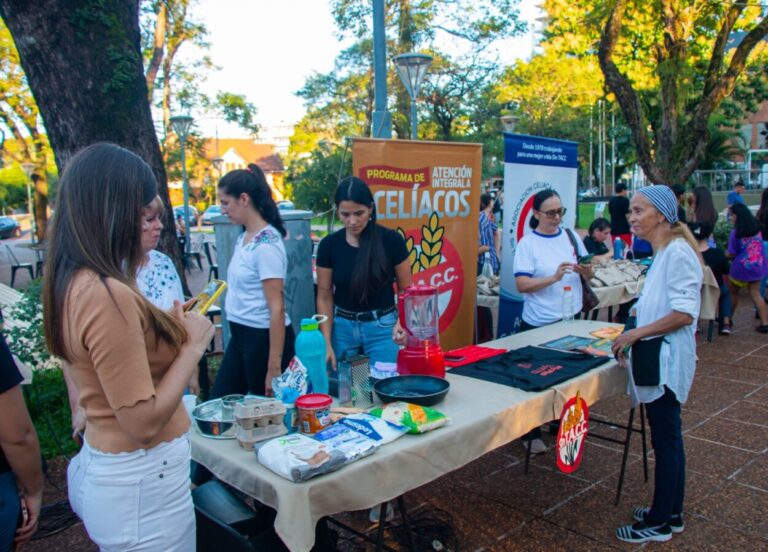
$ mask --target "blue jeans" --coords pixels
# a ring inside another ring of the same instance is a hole
[[[340,359],[349,353],[361,353],[367,356],[371,367],[377,362],[396,363],[399,346],[393,341],[392,332],[397,320],[397,312],[395,311],[368,322],[360,322],[348,320],[335,315],[333,320],[332,337],[332,345],[336,358]]]
[[[681,425],[681,406],[673,392],[665,387],[665,395],[645,405],[651,434],[651,441],[655,456],[654,495],[651,510],[647,517],[650,525],[667,523],[673,515],[682,514],[685,489],[685,455]]]
[[[768,284],[768,276],[761,281],[760,288],[760,292],[761,296],[766,297],[765,292],[766,294],[766,288]],[[764,254],[767,259],[768,257],[768,241],[763,241],[764,250]]]
[[[15,478],[13,472],[10,471],[0,474],[0,551],[11,550],[19,516],[20,510],[20,501]]]
[[[732,305],[729,286],[721,283],[720,286],[720,293],[718,313],[718,322],[722,327],[724,317],[726,317],[730,319],[732,315]]]

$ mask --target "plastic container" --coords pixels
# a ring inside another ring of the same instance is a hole
[[[295,404],[298,416],[298,426],[301,433],[308,435],[313,435],[331,424],[330,410],[332,403],[332,397],[326,394],[314,393],[299,397]]]
[[[574,322],[574,313],[573,292],[571,286],[565,286],[563,294],[562,315],[562,322]]]
[[[284,403],[286,411],[284,417],[284,424],[287,429],[288,433],[293,433],[297,431],[298,427],[297,411],[293,403]]]
[[[343,359],[337,362],[338,382],[338,394],[337,394],[339,402],[342,406],[346,406],[352,404],[352,367],[350,362],[346,359]]]
[[[315,317],[302,319],[300,324],[301,330],[295,341],[295,349],[296,355],[307,370],[311,390],[315,393],[327,394],[329,390],[329,384],[326,363],[326,342],[324,336],[318,329],[319,323],[324,322],[325,316],[319,321],[316,314]]]
[[[613,246],[613,260],[619,260],[624,258],[624,254],[625,244],[622,239],[617,237],[614,241]]]

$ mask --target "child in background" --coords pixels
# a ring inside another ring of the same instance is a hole
[[[699,245],[699,250],[707,266],[711,269],[720,288],[720,294],[718,310],[718,327],[720,335],[730,335],[732,327],[731,314],[732,307],[729,289],[728,277],[730,270],[730,264],[724,251],[717,247],[710,247],[709,242],[713,229],[708,222],[696,222],[687,224]]]
[[[761,333],[768,333],[768,315],[765,302],[760,294],[760,282],[768,273],[768,261],[764,254],[762,237],[758,223],[748,207],[742,203],[735,203],[730,208],[730,218],[735,227],[731,232],[728,247],[728,255],[732,260],[730,275],[730,291],[734,314],[738,304],[738,293],[740,289],[746,288],[756,308],[761,323],[755,330]]]

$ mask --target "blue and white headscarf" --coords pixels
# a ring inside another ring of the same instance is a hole
[[[668,185],[652,185],[637,190],[637,193],[643,195],[665,218],[671,224],[678,221],[677,211],[678,205],[676,197],[674,193]]]

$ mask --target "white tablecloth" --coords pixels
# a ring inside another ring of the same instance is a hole
[[[293,483],[278,476],[260,465],[254,454],[242,450],[235,441],[211,440],[192,432],[193,458],[210,469],[218,478],[278,510],[275,527],[280,537],[292,551],[305,552],[313,546],[315,525],[321,517],[345,511],[369,508],[430,482],[523,435],[533,428],[558,417],[565,401],[578,392],[590,405],[598,400],[626,391],[627,373],[612,360],[603,365],[544,392],[528,392],[467,377],[447,375],[452,387],[444,402],[435,407],[452,418],[450,425],[423,435],[407,435],[383,447],[372,455],[332,473],[301,483]],[[576,321],[549,326],[484,344],[508,349],[538,344],[566,335],[588,335],[590,331],[606,326],[605,322]]]

